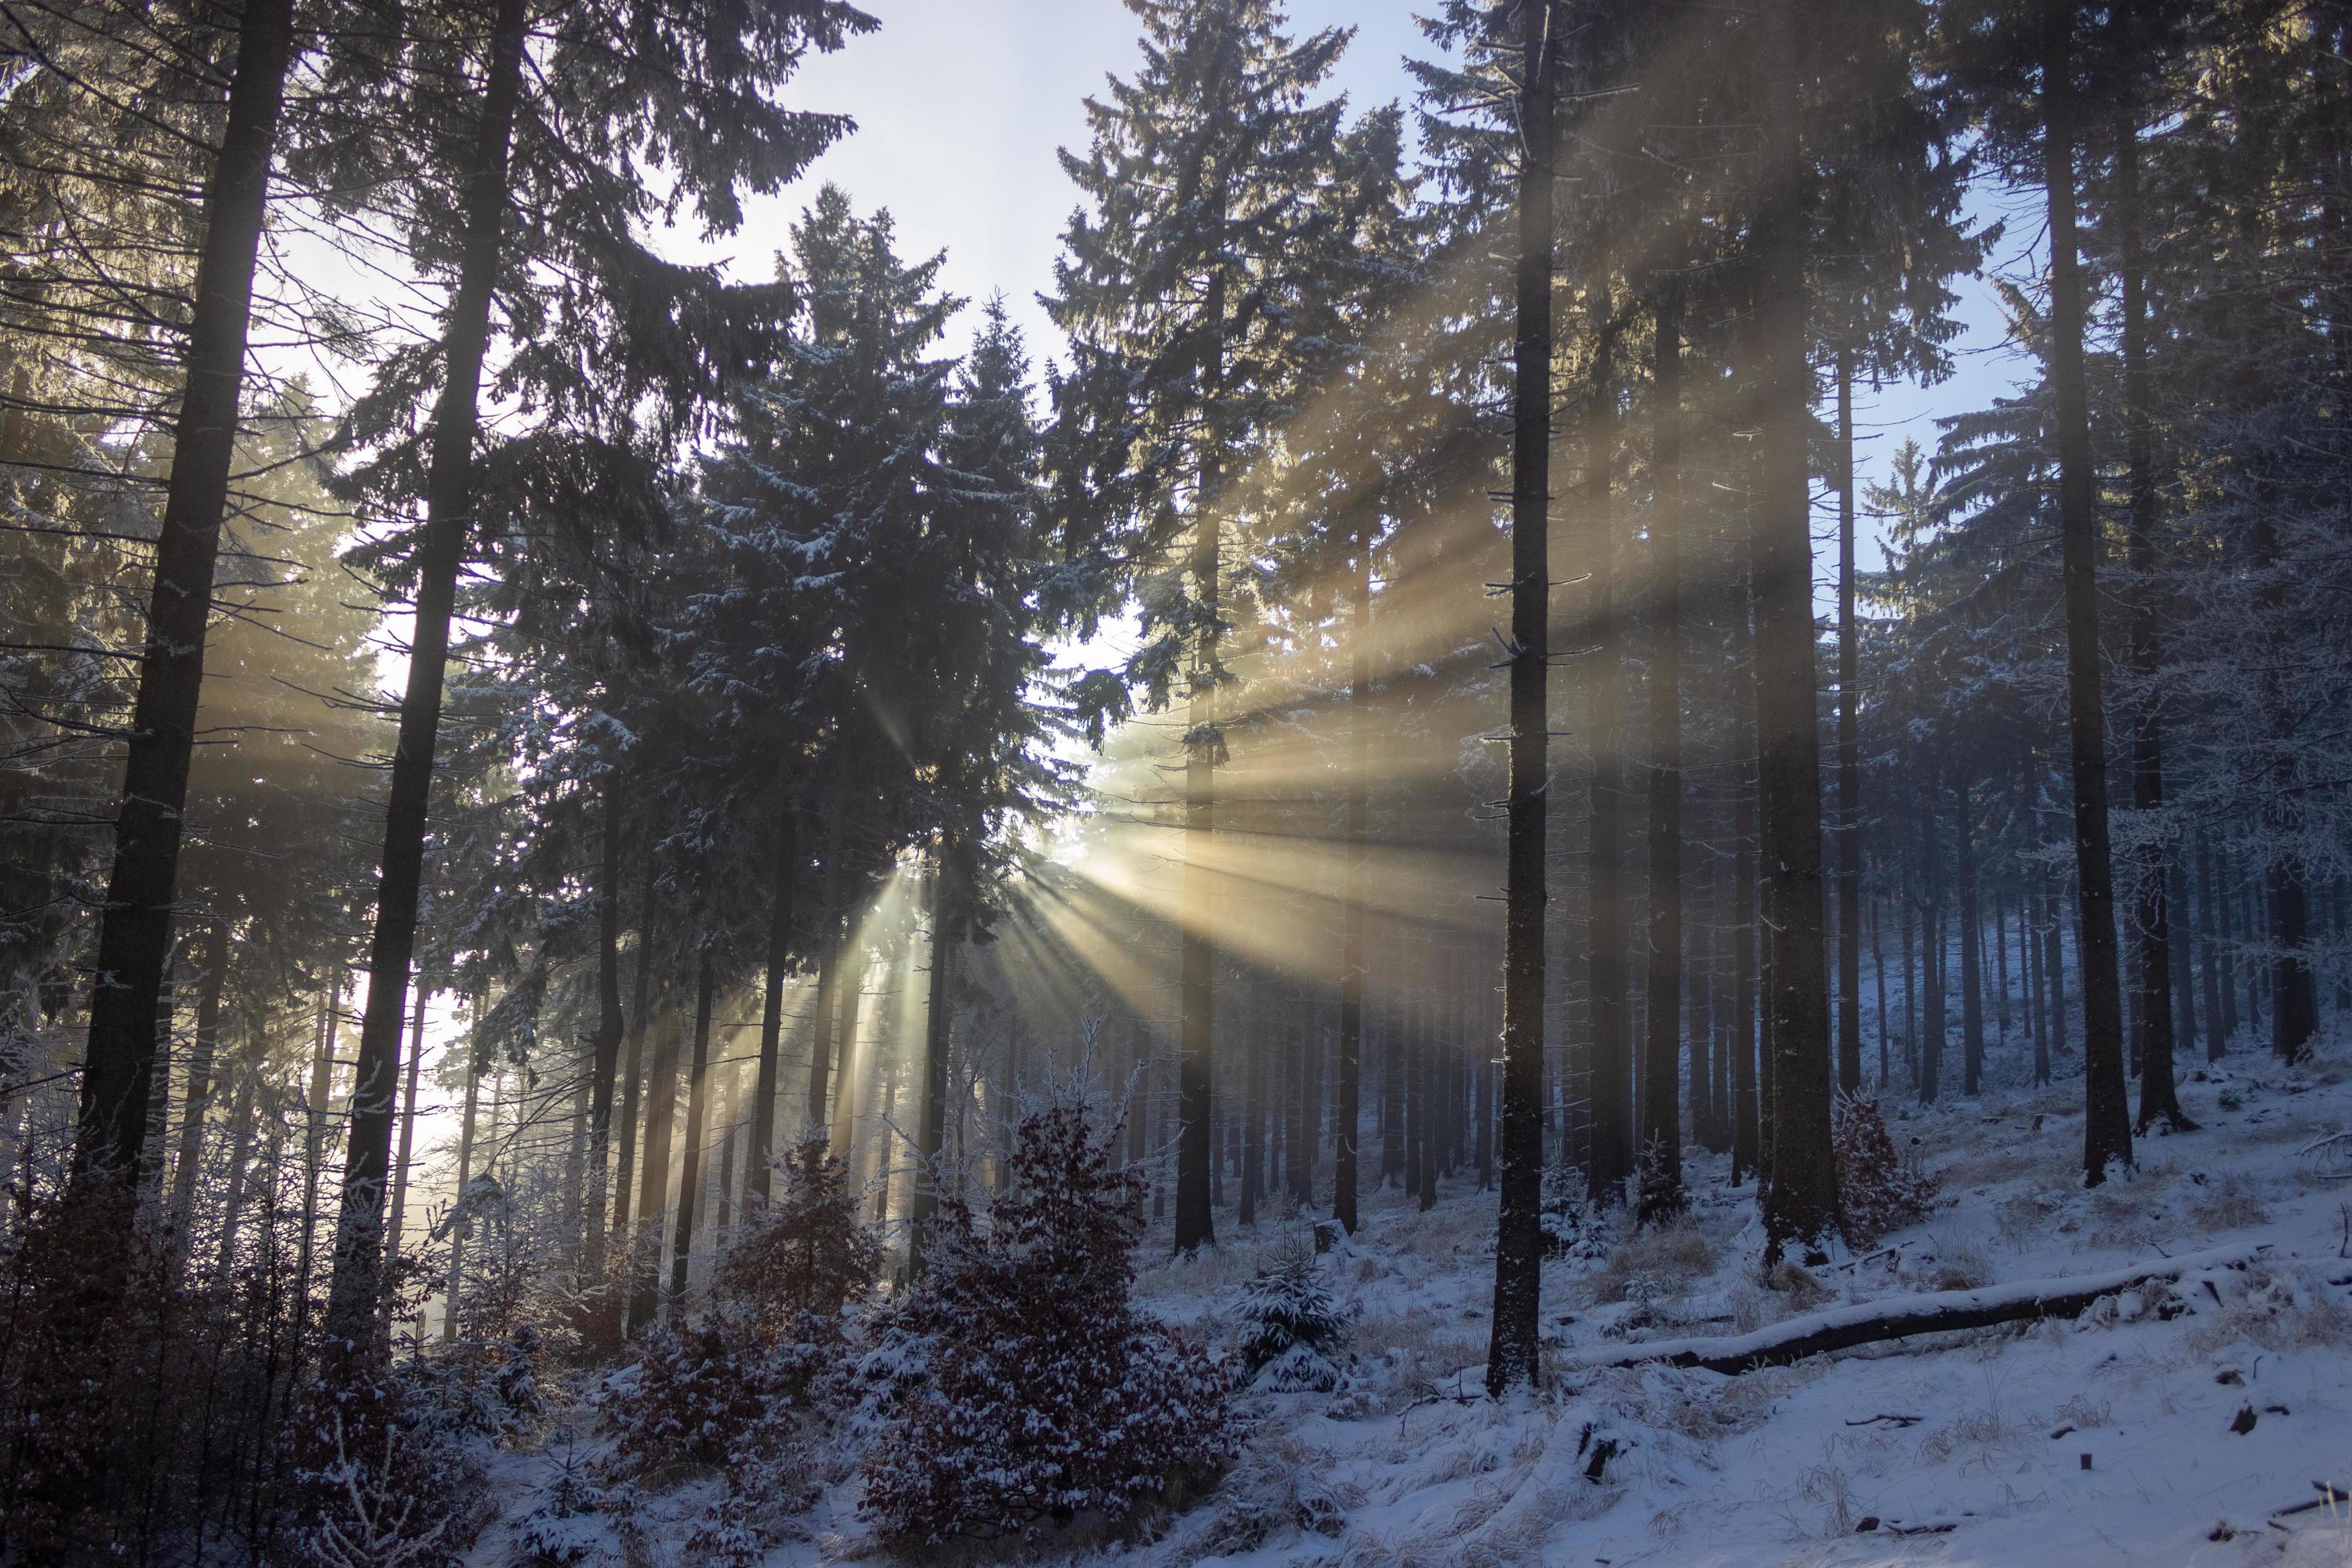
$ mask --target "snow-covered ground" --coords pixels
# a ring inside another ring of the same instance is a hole
[[[1887,1114],[1895,1141],[1941,1181],[1943,1206],[1870,1255],[1763,1285],[1752,1188],[1727,1189],[1720,1160],[1690,1156],[1691,1218],[1676,1228],[1633,1238],[1612,1218],[1544,1273],[1550,1389],[1496,1405],[1480,1394],[1488,1326],[1493,1200],[1456,1179],[1427,1215],[1391,1192],[1369,1197],[1362,1234],[1318,1268],[1355,1315],[1347,1383],[1334,1394],[1244,1394],[1245,1452],[1217,1491],[1175,1516],[1149,1544],[1095,1550],[1079,1560],[1269,1564],[2201,1563],[2352,1563],[2352,1509],[2315,1488],[2352,1488],[2352,1081],[2329,1059],[2290,1072],[2251,1054],[2188,1076],[2181,1098],[2199,1131],[2140,1140],[2138,1171],[2095,1192],[2080,1186],[2078,1085]],[[2118,1293],[2074,1319],[1892,1341],[1739,1376],[1649,1366],[1578,1370],[1595,1352],[1644,1340],[1728,1335],[1850,1301],[2077,1276],[2231,1246],[2262,1249],[2250,1268],[2189,1270],[2177,1285]],[[1150,1310],[1214,1338],[1230,1331],[1238,1296],[1264,1250],[1297,1243],[1304,1224],[1268,1222],[1198,1261],[1147,1260],[1138,1288]],[[880,1558],[846,1479],[831,1487],[771,1564]],[[562,1448],[501,1460],[510,1519],[559,1472]],[[641,1561],[697,1562],[684,1537],[648,1519]],[[513,1560],[511,1523],[486,1537],[478,1561]]]

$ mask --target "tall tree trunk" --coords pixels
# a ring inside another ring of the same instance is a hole
[[[1584,634],[1590,649],[1580,662],[1591,732],[1588,823],[1588,1004],[1591,1015],[1590,1116],[1587,1186],[1596,1203],[1606,1205],[1624,1197],[1626,1182],[1634,1173],[1634,1138],[1632,1119],[1633,1045],[1628,1010],[1627,921],[1622,831],[1624,778],[1619,735],[1620,642],[1611,500],[1619,433],[1613,371],[1614,325],[1607,289],[1596,289],[1595,351],[1584,432],[1583,527],[1580,530],[1587,584]]]
[[[703,1194],[702,1153],[707,1117],[709,1037],[715,990],[715,969],[710,949],[705,945],[698,966],[697,1004],[688,1080],[688,1103],[678,1196],[673,1237],[669,1295],[669,1317],[674,1323],[681,1315],[687,1290],[695,1226]]]
[[[667,992],[655,1036],[653,1055],[646,1089],[646,1118],[638,1210],[640,1226],[649,1234],[641,1242],[622,1232],[630,1254],[633,1282],[627,1314],[628,1328],[633,1333],[655,1321],[659,1302],[661,1221],[666,1209],[676,1107],[680,1021],[675,990]],[[707,1021],[698,1019],[698,1028],[707,1028]]]
[[[203,956],[195,1034],[186,1075],[185,1101],[178,1133],[172,1195],[168,1212],[172,1226],[171,1255],[174,1278],[179,1277],[188,1255],[194,1216],[195,1187],[201,1167],[206,1111],[215,1087],[219,1032],[228,961],[228,931],[226,920],[216,916],[210,923]]]
[[[589,1196],[592,1261],[601,1247],[612,1203],[612,1126],[622,1047],[626,1029],[621,998],[618,948],[623,813],[615,769],[603,782],[601,855],[597,883],[597,1025],[592,1046],[589,1139]]]
[[[478,992],[472,1002],[469,1033],[464,1047],[467,1053],[465,1097],[461,1115],[456,1185],[453,1202],[462,1202],[470,1181],[479,1100],[481,1046],[478,1037],[483,1019],[485,998]],[[445,1344],[456,1342],[464,1269],[465,1247],[471,1229],[470,1219],[460,1215],[451,1225],[451,1247],[444,1296],[443,1340]]]
[[[2114,899],[2098,618],[2098,521],[2084,364],[2084,297],[2076,237],[2074,0],[2042,0],[2042,80],[2045,181],[2051,249],[2049,354],[2059,464],[2059,505],[2067,643],[2069,719],[2077,876],[2079,966],[2084,1014],[2085,1117],[2084,1159],[2086,1183],[2099,1185],[2111,1163],[2132,1162],[2132,1137],[2125,1066]]]
[[[1732,1183],[1738,1185],[1744,1172],[1761,1174],[1765,1154],[1762,1141],[1758,1023],[1760,980],[1760,933],[1758,927],[1756,853],[1759,836],[1754,758],[1756,753],[1753,645],[1749,628],[1750,595],[1735,592],[1733,604],[1734,770],[1733,921],[1735,949],[1734,1008],[1729,1042],[1733,1058]]]
[[[173,938],[173,909],[215,566],[235,452],[257,257],[294,36],[291,0],[245,0],[222,142],[207,187],[182,394],[117,816],[114,858],[100,926],[72,1165],[76,1193],[94,1175],[129,1176],[144,1157],[158,1042],[158,1013]]]
[[[936,1216],[940,1196],[937,1184],[941,1177],[951,1059],[954,969],[963,921],[963,888],[960,851],[951,847],[940,858],[932,889],[932,936],[925,1037],[922,1116],[919,1153],[920,1163],[911,1204],[910,1270],[920,1272],[929,1227]]]
[[[627,1247],[632,1220],[631,1206],[635,1157],[637,1150],[640,1100],[645,1086],[644,1047],[649,1022],[650,973],[653,944],[654,860],[650,833],[639,847],[642,861],[636,922],[637,947],[630,1003],[626,1013],[625,1050],[619,1076],[620,1110],[614,1175],[613,1227]],[[644,1217],[658,1221],[660,1215],[640,1210]]]
[[[1512,621],[1509,657],[1509,721],[1500,1200],[1487,1388],[1496,1397],[1538,1376],[1541,1232],[1544,935],[1546,918],[1546,815],[1549,583],[1548,536],[1551,393],[1555,45],[1550,0],[1520,0],[1521,49],[1512,444]]]
[[[1213,416],[1204,445],[1190,570],[1199,618],[1188,691],[1180,967],[1181,1004],[1178,1064],[1179,1124],[1174,1247],[1181,1254],[1215,1244],[1213,1212],[1213,1062],[1215,1006],[1216,945],[1211,933],[1214,900],[1206,862],[1215,828],[1216,775],[1224,748],[1216,713],[1220,677],[1220,618],[1222,466]],[[1224,277],[1221,268],[1210,286],[1210,318],[1222,331],[1224,313]],[[1212,375],[1213,399],[1222,381],[1222,350]]]
[[[521,80],[526,14],[522,0],[498,0],[473,156],[463,195],[465,229],[457,277],[443,333],[443,390],[433,420],[425,527],[417,547],[417,583],[407,680],[391,773],[370,969],[372,979],[362,1030],[328,1321],[329,1336],[352,1350],[372,1350],[380,1287],[382,1226],[396,1068],[405,1014],[405,984],[415,951],[427,814],[458,569],[476,500],[474,447],[479,426],[480,383],[509,197],[509,153]]]
[[[1922,1035],[1918,1067],[1921,1102],[1931,1103],[1940,1097],[1941,1072],[1948,1032],[1946,952],[1948,944],[1940,839],[1937,821],[1937,786],[1931,782],[1925,793],[1920,819],[1920,838],[1925,900],[1922,907],[1922,966],[1923,997]]]
[[[787,802],[778,813],[776,858],[772,870],[763,1001],[745,1185],[746,1196],[762,1202],[770,1196],[776,1105],[780,1091],[780,1052],[783,993],[789,962],[799,854],[797,809]],[[730,1158],[722,1162],[722,1183],[731,1180],[732,1125],[730,1121]]]
[[[2234,997],[2224,979],[2221,951],[2226,942],[2225,916],[2215,875],[2210,837],[2200,831],[2196,849],[2198,871],[2197,910],[2208,1040],[2208,1061],[2218,1061],[2225,1056],[2235,1024]]]
[[[395,1162],[385,1256],[396,1265],[404,1235],[405,1207],[413,1158],[417,1096],[429,994],[420,976],[416,990],[410,1045],[405,1068],[397,1158]]]
[[[1838,1050],[1838,1082],[1843,1093],[1859,1094],[1862,1078],[1860,974],[1862,839],[1855,544],[1856,521],[1851,344],[1842,340],[1837,352],[1837,479],[1839,506],[1837,794]]]
[[[808,1096],[804,1124],[816,1129],[827,1128],[830,1078],[834,1066],[838,996],[845,944],[843,903],[845,898],[848,767],[845,758],[829,796],[821,903],[817,983],[812,1033]],[[845,1054],[845,1041],[839,1048]]]
[[[1810,493],[1806,451],[1811,386],[1806,360],[1805,183],[1800,121],[1799,0],[1777,0],[1770,7],[1761,55],[1766,173],[1756,240],[1760,278],[1759,330],[1766,377],[1761,413],[1762,490],[1754,523],[1763,922],[1771,931],[1766,1034],[1772,1058],[1769,1174],[1764,1205],[1768,1256],[1811,1247],[1835,1227],[1838,1204],[1831,1126],[1832,1084],[1822,884],[1820,739],[1816,715]]]
[[[1680,1098],[1683,944],[1680,596],[1682,419],[1681,402],[1681,279],[1669,275],[1659,281],[1654,304],[1652,569],[1648,847],[1649,900],[1646,1027],[1641,1129],[1639,1218],[1644,1225],[1660,1221],[1682,1210]]]
[[[2158,481],[2151,423],[2152,388],[2147,358],[2148,325],[2139,182],[2139,136],[2136,107],[2126,95],[2116,125],[2116,203],[2121,228],[2120,269],[2126,442],[2128,477],[2129,658],[2139,698],[2132,732],[2132,791],[2134,810],[2152,818],[2163,806],[2162,708],[2158,689],[2163,614],[2156,539]],[[2177,1132],[2194,1130],[2179,1101],[2174,1066],[2176,1037],[2172,1007],[2172,939],[2165,848],[2151,838],[2137,854],[2133,933],[2140,1018],[2141,1099],[2137,1126],[2142,1135],[2160,1118]],[[2127,29],[2130,7],[2118,7],[2113,25]]]
[[[1352,1236],[1359,1227],[1358,1140],[1360,1106],[1366,954],[1365,902],[1367,892],[1370,729],[1370,675],[1371,520],[1368,513],[1358,529],[1350,610],[1349,769],[1346,806],[1347,902],[1342,915],[1341,962],[1336,1094],[1334,1218]],[[1304,1152],[1305,1170],[1312,1171],[1312,1144]]]
[[[1985,1038],[1983,1026],[1981,933],[1979,904],[1973,816],[1974,807],[1973,788],[1965,772],[1955,784],[1957,868],[1960,937],[1959,970],[1963,1038],[1963,1093],[1972,1097],[1979,1092],[1983,1065]]]

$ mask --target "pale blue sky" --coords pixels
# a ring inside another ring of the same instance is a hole
[[[1001,289],[1040,361],[1060,346],[1034,296],[1049,286],[1060,234],[1076,198],[1055,158],[1058,146],[1083,147],[1087,134],[1081,101],[1111,74],[1130,75],[1139,61],[1137,20],[1118,0],[864,0],[882,29],[807,66],[787,90],[797,105],[853,114],[859,130],[826,153],[793,190],[758,205],[735,250],[738,275],[764,273],[770,253],[788,246],[788,226],[825,180],[842,184],[861,210],[887,206],[898,224],[903,256],[946,251],[945,288],[975,302]],[[1933,448],[1935,415],[1979,405],[2010,387],[2016,369],[1988,289],[1969,283],[1960,374],[1939,387],[1891,386],[1856,399],[1861,465],[1874,475],[1905,433]],[[1415,0],[1292,0],[1288,8],[1294,37],[1332,25],[1359,30],[1333,80],[1358,110],[1394,99],[1411,102],[1413,87],[1402,60],[1429,50],[1412,19]],[[2011,264],[2039,230],[2032,219],[2013,225],[1994,260]],[[1990,216],[1997,205],[1988,192],[1979,205]],[[972,311],[950,336],[963,341]]]

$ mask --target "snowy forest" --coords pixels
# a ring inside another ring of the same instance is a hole
[[[976,292],[828,160],[888,127],[809,88],[836,58],[886,84],[920,22],[838,0],[0,0],[0,1564],[347,1564],[2342,1563],[2352,1547],[2352,16],[2347,0],[1381,0],[1415,42],[1383,103],[1343,87],[1362,39],[1306,0],[1097,0],[1125,37],[1009,227],[1052,238],[1052,272]],[[976,65],[971,104],[1030,90]]]

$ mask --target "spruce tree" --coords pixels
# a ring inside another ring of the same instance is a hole
[[[1334,167],[1340,105],[1313,99],[1349,36],[1330,29],[1294,44],[1274,0],[1128,0],[1144,26],[1142,69],[1088,104],[1090,147],[1062,159],[1085,204],[1067,227],[1050,313],[1073,341],[1073,364],[1058,385],[1057,460],[1076,480],[1057,485],[1072,542],[1141,563],[1142,644],[1125,672],[1154,708],[1186,702],[1176,1246],[1182,1252],[1214,1241],[1210,1194],[1216,918],[1206,861],[1226,744],[1218,714],[1219,692],[1231,678],[1220,647],[1233,611],[1223,600],[1235,480],[1271,438],[1301,384],[1301,356],[1289,307],[1314,286],[1327,227],[1314,196]]]

